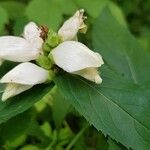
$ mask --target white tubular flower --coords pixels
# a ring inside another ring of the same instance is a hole
[[[31,22],[27,24],[24,28],[23,37],[31,43],[32,45],[33,46],[40,50],[42,48],[43,40],[40,36],[41,36],[41,32],[42,32],[40,28],[33,22]]]
[[[59,45],[54,49],[51,52],[51,54],[56,65],[57,65],[65,71],[70,73],[79,75],[85,78],[98,84],[99,84],[103,81],[102,80],[98,73],[97,69],[103,64],[104,64],[103,60],[100,54],[92,51],[87,47],[83,44],[79,42],[73,41],[65,41]]]
[[[79,10],[70,18],[66,21],[65,22],[60,29],[59,28],[58,34],[62,39],[62,41],[76,40],[77,38],[77,34],[80,29],[86,28],[86,24],[85,26],[84,21],[85,17],[83,16],[84,12],[84,10],[82,9],[80,10]]]
[[[24,38],[15,36],[1,36],[0,39],[0,59],[8,60],[18,62],[24,62],[32,60],[34,60],[40,55],[42,48],[43,41],[41,37],[40,39],[40,30],[35,23],[32,22],[28,24],[25,27],[23,37],[24,35]]]
[[[0,81],[0,83],[6,83],[6,88],[2,96],[2,101],[4,101],[11,97],[12,97],[21,93],[33,87],[34,85],[43,83],[47,81],[49,76],[49,75],[48,71],[34,64],[29,62],[25,62],[20,64],[7,73]]]

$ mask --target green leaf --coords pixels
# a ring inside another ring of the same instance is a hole
[[[77,10],[78,9],[76,5],[73,0],[58,0],[61,5],[61,7],[63,14],[68,15],[73,15]],[[67,10],[66,7],[66,3],[67,5]]]
[[[140,37],[138,37],[139,42],[144,49],[145,47],[145,49],[150,51],[150,28],[146,27],[142,27],[144,28],[141,28],[141,33]]]
[[[30,145],[26,145],[19,150],[42,150],[40,148],[34,145],[28,144]]]
[[[47,137],[51,137],[52,133],[52,128],[49,123],[50,122],[45,121],[40,127],[41,129]]]
[[[110,1],[109,0],[108,6],[110,10],[113,15],[118,21],[118,22],[126,27],[127,27],[126,20],[125,22],[125,17],[121,9],[119,8],[121,7],[119,7],[114,3]]]
[[[61,7],[60,3],[54,0],[32,0],[29,4],[26,11],[27,16],[29,19],[30,20],[36,21],[38,23],[42,25],[47,25],[49,27],[54,29],[55,30],[57,29],[60,24],[62,20],[62,14]]]
[[[14,149],[25,143],[27,137],[24,133],[23,135],[19,136],[16,138],[14,139],[16,140],[10,141],[12,142],[6,141],[6,146],[5,144],[6,149],[10,150],[8,149]],[[15,127],[16,127],[16,126],[15,125]],[[7,132],[8,132],[8,131],[7,130]]]
[[[36,0],[32,0],[27,7],[26,12],[27,16],[29,19],[30,20],[36,21],[38,23],[44,25],[42,24],[49,26],[47,27],[54,29],[52,30],[57,30],[61,23],[63,19],[63,15],[73,15],[73,14],[77,9],[77,8],[73,1],[69,0]],[[67,7],[66,9],[66,5],[67,3]]]
[[[6,10],[0,6],[0,34],[3,29],[5,24],[8,23],[8,15]]]
[[[39,141],[39,146],[44,147],[45,147],[49,144],[50,140],[50,138],[45,134],[45,130],[44,132],[43,130],[39,124],[36,120],[37,119],[33,119],[33,120],[29,128],[28,127],[27,135],[33,137]],[[35,145],[38,145],[38,143],[35,143]]]
[[[32,88],[32,89],[25,92],[8,100],[5,102],[0,101],[0,123],[4,122],[14,116],[18,114],[23,112],[33,106],[38,100],[42,99],[43,96],[52,88],[53,84],[49,84],[51,85],[39,85]]]
[[[98,16],[107,5],[115,18],[116,16],[116,18],[119,22],[125,26],[127,26],[124,15],[123,14],[120,8],[114,3],[110,1],[106,0],[98,0],[100,1],[96,0],[75,0],[74,2],[79,6],[81,7],[79,8],[83,8],[85,9],[85,13],[86,11],[90,16],[94,18],[98,17]]]
[[[53,101],[54,99],[52,109],[54,121],[57,127],[60,127],[63,121],[67,114],[70,110],[71,107],[70,103],[68,103],[61,92],[57,89],[57,86],[52,93]]]
[[[122,150],[119,146],[118,144],[117,146],[117,143],[113,141],[113,140],[109,138],[108,140],[109,146],[108,145],[108,150]]]
[[[75,3],[81,8],[85,9],[86,12],[91,16],[95,18],[97,17],[106,5],[108,1],[109,0],[74,0]]]
[[[1,124],[0,127],[0,141],[3,142],[1,141],[5,142],[14,143],[15,140],[20,136],[24,134],[25,134],[29,127],[31,123],[33,117],[32,112],[33,111],[27,111],[27,112],[20,114],[12,118],[6,122]],[[10,133],[8,134],[5,133]]]
[[[0,1],[0,6],[7,10],[8,13],[10,18],[13,19],[17,19],[15,18],[22,17],[24,15],[25,5],[23,3],[15,1],[2,1],[1,3]]]
[[[28,19],[25,17],[19,17],[21,18],[17,18],[15,21],[13,28],[13,33],[14,35],[19,36],[23,33],[23,29],[26,24],[28,23]]]
[[[138,43],[130,33],[121,25],[115,20],[109,10],[105,9],[96,22],[94,26],[93,34],[94,50],[102,54],[105,64],[100,69],[103,80],[102,85],[97,85],[88,81],[78,77],[78,76],[66,74],[58,76],[56,79],[56,83],[57,85],[65,96],[80,113],[92,124],[98,129],[96,130],[101,130],[105,134],[107,134],[127,147],[130,147],[137,150],[148,150],[150,146],[150,78],[150,68],[149,70],[150,62],[150,54],[146,51],[141,49]]]
[[[5,75],[8,71],[17,65],[17,63],[6,61],[4,61],[2,65],[0,67],[0,78]],[[0,87],[1,89],[2,84],[0,84],[1,85]]]

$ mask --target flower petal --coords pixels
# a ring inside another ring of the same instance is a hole
[[[0,58],[2,59],[18,62],[23,62],[33,60],[37,58],[40,54],[40,49],[38,49],[31,44],[33,43],[30,43],[26,40],[24,38],[12,36],[3,36],[1,37],[0,38]]]
[[[49,76],[49,75],[48,71],[34,64],[27,62],[26,63],[22,63],[17,66],[10,71],[3,77],[2,78],[0,81],[2,83],[14,83],[26,85],[34,85],[43,83],[47,81]]]
[[[79,42],[73,41],[65,41],[59,45],[54,49],[53,49],[51,53],[53,57],[55,63],[61,68],[66,71],[70,73],[81,70],[86,68],[95,67],[99,67],[104,63],[100,54],[96,53],[92,51],[87,47],[83,44]]]
[[[72,73],[75,74],[76,74],[81,76],[85,78],[98,84],[102,83],[102,80],[97,70],[97,68],[88,68],[78,71]]]
[[[32,44],[32,46],[38,49],[41,49],[42,48],[43,40],[40,36],[42,31],[41,30],[34,22],[29,22],[24,28],[23,37]]]
[[[7,84],[3,94],[2,97],[2,101],[5,101],[9,98],[19,94],[33,87],[32,85],[25,85],[17,84],[9,83],[11,84]]]
[[[83,18],[84,10],[82,9],[80,10],[78,10],[72,17],[67,20],[59,30],[58,33],[58,35],[60,35],[63,41],[67,41],[75,39],[75,35],[76,36],[78,31],[81,29],[82,29],[84,22],[84,16]]]
[[[23,37],[27,40],[31,40],[35,38],[40,37],[41,31],[37,25],[33,22],[29,22],[24,28]]]

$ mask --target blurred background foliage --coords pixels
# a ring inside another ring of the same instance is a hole
[[[126,148],[109,137],[98,132],[83,119],[71,106],[63,97],[55,86],[52,91],[51,91],[31,109],[15,117],[0,125],[0,150],[72,150],[117,150],[126,149]],[[88,31],[86,35],[80,34],[78,38],[92,48],[91,34],[92,26],[96,18],[107,5],[116,18],[118,22],[130,30],[136,37],[143,48],[150,51],[150,0],[79,0],[0,0],[0,35],[13,35],[20,36],[23,30],[24,25],[30,21],[34,21],[40,25],[45,25],[57,31],[59,28],[67,18],[74,14],[77,9],[84,8],[86,13],[87,18]]]

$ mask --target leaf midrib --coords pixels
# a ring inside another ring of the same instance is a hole
[[[99,91],[99,90],[94,87],[93,87],[89,84],[80,78],[75,76],[74,77],[76,78],[91,88],[95,91],[100,95],[104,97],[104,99],[108,100],[109,102],[114,104],[115,106],[120,108],[121,110],[122,108],[122,111],[126,112],[134,121],[138,123],[142,126],[144,127],[142,128],[144,128],[149,131],[150,131],[144,124],[135,118],[124,109],[119,105],[112,100],[110,99]]]
[[[126,57],[125,57],[130,71],[132,76],[132,78],[135,84],[138,84],[137,78],[135,72],[134,67],[133,69],[133,64],[131,62],[126,50],[124,50],[124,53]]]

